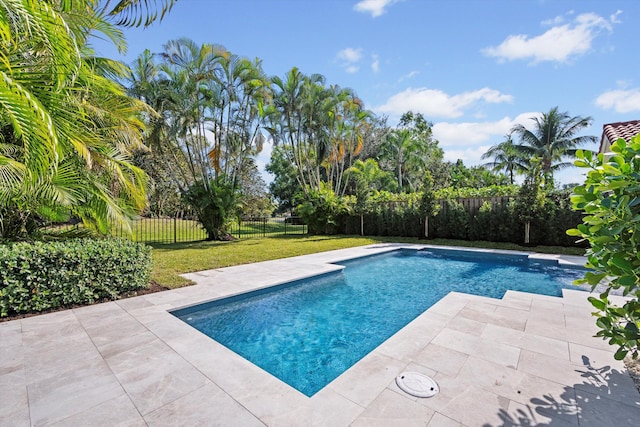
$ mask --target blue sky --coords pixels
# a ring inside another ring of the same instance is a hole
[[[593,116],[593,125],[585,134],[601,136],[603,123],[640,119],[640,1],[634,0],[362,0],[179,0],[163,21],[149,28],[124,30],[129,46],[126,56],[117,55],[113,49],[96,44],[100,53],[130,63],[146,48],[158,53],[168,40],[186,37],[198,42],[222,45],[235,54],[261,60],[267,75],[282,75],[294,65],[306,74],[321,73],[329,83],[352,88],[371,111],[389,116],[389,124],[395,125],[401,113],[410,110],[421,113],[434,124],[434,133],[449,160],[462,159],[467,166],[482,163],[480,156],[491,146],[504,140],[504,136],[515,123],[529,124],[532,116],[556,106],[572,115]],[[582,182],[581,170],[573,168],[557,176],[563,182]],[[268,149],[258,157],[260,166],[268,161]]]

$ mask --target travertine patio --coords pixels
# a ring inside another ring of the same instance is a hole
[[[551,425],[618,426],[636,425],[640,417],[640,397],[622,363],[613,359],[613,348],[593,337],[595,326],[585,292],[569,290],[562,299],[510,291],[501,300],[455,293],[448,295],[310,399],[172,316],[168,310],[337,269],[331,262],[394,249],[395,245],[375,245],[189,274],[195,286],[82,308],[0,323],[0,426],[57,425],[123,425],[239,425],[409,426],[414,425],[445,426]],[[411,398],[396,387],[394,378],[406,370],[425,373],[438,381],[441,393],[429,399]],[[570,263],[583,263],[574,257],[554,257]]]

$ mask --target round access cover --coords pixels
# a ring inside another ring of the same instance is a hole
[[[413,396],[420,397],[431,397],[439,392],[439,386],[433,379],[423,374],[416,372],[405,372],[396,377],[396,383],[401,390]]]

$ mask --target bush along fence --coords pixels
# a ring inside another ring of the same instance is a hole
[[[465,240],[479,240],[522,244],[524,240],[524,222],[519,219],[514,196],[495,196],[437,200],[439,209],[437,214],[429,219],[428,228],[428,238],[443,238]],[[359,215],[341,215],[338,230],[346,234],[359,234],[372,235],[425,238],[425,219],[418,201],[377,202],[368,207],[365,212]],[[573,228],[582,222],[582,214],[571,209],[571,204],[568,192],[555,192],[548,195],[543,210],[531,221],[530,245],[587,246],[586,242],[576,243],[577,238],[566,235],[566,230]]]

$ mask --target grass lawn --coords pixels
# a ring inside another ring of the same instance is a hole
[[[170,288],[177,288],[191,283],[180,277],[179,274],[210,269],[283,258],[319,252],[385,242],[413,243],[518,250],[571,255],[584,255],[584,249],[559,247],[540,246],[532,248],[525,248],[516,244],[438,239],[430,240],[419,240],[414,238],[343,236],[287,236],[258,238],[225,242],[202,242],[167,244],[152,244],[154,265],[151,279],[160,285]]]

